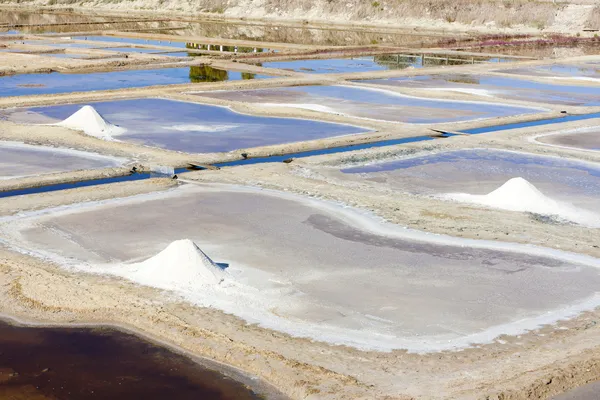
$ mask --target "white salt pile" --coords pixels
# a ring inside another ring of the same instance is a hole
[[[125,129],[111,124],[104,119],[92,106],[86,105],[73,114],[68,118],[63,121],[54,125],[56,125],[76,130],[82,131],[87,134],[93,136],[106,140],[112,140],[114,135],[117,135],[125,132]]]
[[[484,205],[490,207],[513,211],[526,212],[530,212],[539,214],[556,216],[563,219],[584,225],[593,226],[600,226],[600,216],[591,212],[579,209],[570,204],[556,201],[546,196],[541,192],[532,184],[525,179],[518,177],[509,180],[499,188],[486,195],[474,195],[463,193],[450,193],[442,197],[464,202]]]
[[[119,274],[139,283],[146,285],[170,290],[183,289],[194,290],[201,286],[219,284],[229,275],[215,263],[192,241],[188,239],[173,241],[160,253],[142,262],[123,267]]]

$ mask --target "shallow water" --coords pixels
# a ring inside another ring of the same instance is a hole
[[[74,36],[69,38],[76,40],[87,40],[91,42],[113,42],[123,44],[158,45],[156,46],[172,47],[181,49],[186,48],[186,43],[177,41],[163,40],[141,39],[125,37],[114,36],[108,35],[110,36]],[[93,44],[93,46],[98,46],[97,44]]]
[[[389,91],[347,86],[301,86],[297,87],[233,91],[203,92],[196,94],[207,97],[264,104],[274,106],[289,106],[347,115],[361,118],[376,119],[394,122],[427,123],[453,122],[534,113],[541,111],[536,109],[488,103],[480,103],[430,99],[407,96]]]
[[[292,70],[298,72],[321,74],[328,73],[343,73],[364,72],[386,70],[392,70],[409,68],[419,68],[431,66],[448,65],[456,65],[471,64],[477,62],[507,62],[507,59],[470,57],[453,56],[448,58],[441,56],[427,56],[424,58],[419,55],[403,54],[396,55],[387,55],[365,56],[351,58],[329,59],[315,59],[288,61],[267,62],[260,64],[264,67],[276,68]]]
[[[340,73],[361,72],[376,71],[394,69],[403,69],[410,66],[417,67],[421,66],[419,59],[412,58],[404,60],[402,63],[386,63],[382,61],[378,62],[376,57],[363,57],[343,59],[326,59],[287,61],[267,62],[260,64],[264,67],[291,70],[300,72],[320,74],[327,73]]]
[[[124,134],[118,135],[117,139],[135,143],[178,151],[194,153],[230,151],[237,149],[318,139],[365,132],[366,129],[352,126],[299,119],[260,117],[236,113],[224,107],[213,106],[159,99],[137,99],[118,101],[92,103],[92,105],[106,120],[127,130]],[[30,113],[39,114],[57,121],[65,119],[79,109],[83,105],[77,104],[34,108],[30,109]],[[34,117],[27,115],[25,119]]]
[[[167,47],[171,47],[179,49],[184,49],[188,48],[192,49],[209,50],[209,45],[197,43],[180,41],[153,39],[132,38],[128,37],[116,36],[78,36],[72,37],[72,39],[81,40],[88,40],[92,42],[112,42],[122,44],[143,45]],[[247,53],[257,52],[259,53],[268,52],[272,50],[262,48],[258,48],[239,46],[220,45],[210,44],[210,50],[217,51]]]
[[[517,68],[498,71],[499,72],[521,75],[552,77],[575,78],[597,78],[600,82],[600,67],[592,64],[572,65],[558,64],[556,65],[542,66],[526,68]]]
[[[583,130],[550,135],[539,137],[536,140],[540,142],[560,146],[589,150],[600,150],[600,129],[595,128],[591,130]]]
[[[554,104],[585,106],[595,106],[600,105],[598,95],[600,88],[592,86],[576,86],[542,83],[528,80],[524,78],[510,78],[480,75],[464,75],[454,74],[452,75],[428,75],[422,76],[367,80],[362,80],[357,82],[374,84],[384,86],[392,86],[410,88],[434,89],[438,88],[458,91],[467,90],[483,90],[487,95],[502,98]]]
[[[569,391],[566,393],[552,397],[551,400],[598,400],[600,391],[600,382],[594,382],[579,387]]]
[[[75,74],[52,73],[48,74],[23,74],[0,77],[0,96],[14,96],[61,93],[84,91],[105,90],[162,85],[220,81],[269,78],[267,76],[231,71],[227,71],[205,66],[192,67],[106,72]]]
[[[514,129],[537,126],[550,125],[557,123],[562,123],[574,121],[578,121],[597,118],[600,118],[600,113],[589,113],[591,114],[568,115],[531,121],[514,123],[510,124],[497,125],[472,129],[460,130],[461,133],[476,134]]]
[[[73,328],[37,328],[12,326],[0,320],[0,397],[7,399],[58,399],[81,400],[89,398],[123,400],[128,399],[195,399],[218,400],[257,399],[261,398],[240,383],[218,372],[205,368],[185,357],[126,333],[102,328],[89,329]]]
[[[149,54],[158,53],[164,50],[156,49],[145,48],[127,47],[101,47],[103,48],[98,48],[103,51],[108,51],[126,53],[140,53]]]
[[[169,286],[197,304],[206,304],[286,332],[365,347],[390,348],[406,346],[413,349],[453,347],[455,339],[463,344],[489,337],[487,330],[501,324],[523,324],[522,318],[534,317],[592,295],[600,282],[599,270],[541,256],[450,244],[431,243],[426,235],[419,241],[406,237],[404,229],[379,230],[378,223],[337,207],[328,208],[304,198],[251,189],[238,190],[219,185],[204,187],[185,185],[171,192],[111,201],[103,205],[79,206],[30,218],[24,215],[0,225],[3,237],[9,242],[73,267],[120,274],[122,270],[113,263],[140,261],[163,250],[172,241],[184,238],[192,239],[215,261],[229,264],[227,272],[237,284],[212,287],[193,281],[189,290],[184,286]]]
[[[462,192],[473,194],[486,194],[498,188],[508,180],[515,177],[525,178],[549,197],[571,203],[591,211],[597,211],[598,198],[600,198],[600,165],[559,158],[496,150],[477,149],[451,151],[343,169],[341,171],[346,174],[360,174],[351,179],[369,180],[392,188],[417,194],[433,194]]]
[[[9,142],[0,142],[0,180],[4,178],[27,176],[43,174],[69,171],[115,167],[119,166],[126,160],[103,156],[98,154],[67,150],[43,146],[36,146],[20,144]]]

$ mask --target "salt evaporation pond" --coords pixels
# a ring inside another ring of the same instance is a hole
[[[54,73],[46,74],[20,74],[0,77],[0,96],[13,96],[64,93],[83,91],[106,90],[163,85],[203,82],[215,82],[219,81],[268,78],[264,76],[240,72],[222,70],[206,66],[190,67],[106,72],[71,74]]]
[[[328,59],[314,59],[287,61],[278,61],[261,63],[260,65],[264,67],[291,70],[298,72],[315,74],[336,73],[350,73],[401,69],[412,68],[420,68],[430,66],[471,64],[475,62],[483,62],[487,61],[494,62],[508,61],[504,59],[479,57],[461,57],[457,55],[447,57],[432,55],[427,55],[423,58],[422,55],[400,54],[384,54],[386,55],[365,56],[350,58]]]
[[[590,81],[596,81],[600,82],[600,67],[597,65],[589,64],[573,65],[558,64],[554,65],[516,68],[496,71],[499,72],[518,75],[548,77],[562,79],[570,79]]]
[[[369,119],[375,119],[396,122],[421,123],[430,123],[453,122],[536,113],[543,109],[519,107],[507,105],[482,102],[470,102],[428,99],[404,95],[388,90],[346,86],[301,86],[270,89],[263,89],[232,91],[196,92],[199,96],[229,100],[256,103],[276,107],[286,106]]]
[[[422,233],[382,222],[347,207],[286,193],[223,185],[195,185],[187,184],[170,191],[32,212],[4,218],[0,221],[0,233],[7,243],[31,254],[52,260],[70,269],[112,274],[139,282],[154,281],[160,288],[172,290],[195,304],[218,308],[255,323],[295,335],[371,349],[407,348],[413,351],[430,351],[460,347],[490,340],[500,334],[514,334],[597,305],[595,294],[600,283],[599,261],[588,257],[528,246],[475,241]],[[130,267],[168,249],[170,243],[183,238],[192,240],[215,262],[223,266],[225,279],[219,283],[195,281],[169,274],[169,284],[140,272],[129,274]]]
[[[365,57],[334,59],[315,59],[305,60],[287,61],[265,62],[260,64],[264,67],[291,70],[299,72],[319,74],[330,73],[342,73],[363,72],[396,69],[403,69],[412,66],[420,66],[420,59],[413,58],[403,63],[397,63],[385,62],[385,60],[380,60],[376,57],[370,56]]]
[[[95,35],[97,36],[79,36],[69,37],[70,39],[79,40],[87,40],[91,42],[101,42],[138,45],[142,45],[168,47],[172,47],[182,49],[186,48],[186,43],[184,42],[165,40],[146,39],[138,38],[133,38],[118,36],[101,36]]]
[[[461,74],[453,74],[451,75],[430,75],[411,77],[405,77],[381,79],[361,80],[356,82],[395,87],[427,89],[432,91],[443,90],[475,94],[484,96],[543,103],[579,106],[600,106],[600,101],[598,97],[599,88],[591,86],[578,86],[543,83],[517,78],[509,78],[493,76]]]
[[[124,159],[112,157],[81,151],[42,146],[29,145],[13,142],[0,142],[0,180],[10,178],[60,172],[115,167],[122,165],[125,161]]]
[[[236,149],[303,141],[365,132],[366,129],[354,126],[299,119],[260,117],[237,113],[228,108],[162,99],[137,99],[95,103],[91,104],[107,121],[124,129],[124,133],[119,133],[114,139],[190,153],[231,151]],[[76,112],[83,106],[79,104],[32,108],[23,114],[19,109],[7,117],[16,122],[55,122],[62,121]]]
[[[600,130],[597,126],[592,128],[583,128],[570,131],[545,134],[537,137],[534,139],[538,142],[555,146],[581,149],[585,150],[600,151]]]
[[[523,177],[546,195],[554,199],[566,202],[590,211],[597,212],[600,195],[600,165],[576,160],[500,150],[483,149],[449,151],[354,167],[346,168],[335,174],[343,179],[370,181],[378,185],[384,185],[394,189],[422,195],[435,195],[443,193],[458,192],[480,195],[487,194],[498,188],[510,179],[517,177]]]
[[[0,321],[0,346],[2,378],[0,382],[0,399],[58,399],[81,400],[92,398],[121,400],[138,399],[156,400],[170,398],[181,400],[187,399],[220,400],[256,400],[264,398],[246,387],[244,383],[236,381],[221,373],[198,364],[186,357],[126,333],[103,328],[46,328],[15,326]]]

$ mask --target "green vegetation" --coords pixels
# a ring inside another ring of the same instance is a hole
[[[228,71],[213,68],[207,65],[202,66],[191,66],[189,74],[190,81],[194,83],[205,82],[217,82],[224,81],[228,80]]]

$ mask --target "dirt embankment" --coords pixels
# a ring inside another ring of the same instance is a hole
[[[432,29],[535,32],[546,31],[571,33],[578,32],[595,24],[598,7],[588,0],[545,1],[517,0],[348,0],[344,1],[322,0],[301,1],[297,0],[203,0],[33,0],[26,1],[10,0],[0,0],[0,4],[7,6],[61,8],[115,11],[135,11],[157,13],[164,17],[167,13],[187,17],[207,16],[252,19],[268,19],[338,23],[358,23],[366,25],[388,25]]]

